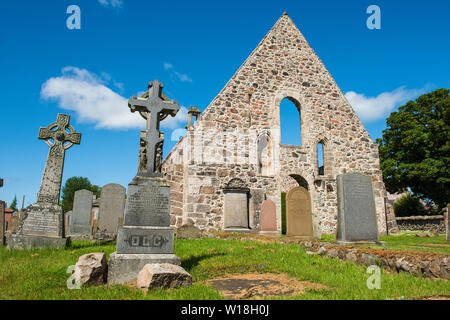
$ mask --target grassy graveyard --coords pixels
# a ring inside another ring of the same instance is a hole
[[[370,275],[366,273],[366,267],[335,259],[307,254],[304,248],[296,244],[265,243],[249,240],[204,238],[175,240],[175,252],[182,260],[182,267],[193,276],[193,287],[168,290],[152,290],[145,293],[128,285],[105,285],[98,287],[86,287],[71,290],[67,288],[66,282],[70,275],[66,271],[68,267],[75,264],[80,256],[87,253],[104,251],[108,256],[115,251],[115,243],[104,243],[85,241],[74,241],[70,247],[63,250],[45,250],[9,251],[5,248],[0,248],[0,299],[192,299],[196,300],[207,299],[224,299],[223,295],[207,283],[209,280],[232,274],[285,274],[289,278],[316,285],[308,287],[300,294],[267,297],[267,299],[387,299],[403,297],[407,299],[416,297],[436,295],[449,295],[450,285],[448,281],[427,279],[405,274],[397,274],[381,271],[381,290],[371,290],[367,288],[366,281]],[[408,235],[383,237],[390,247],[399,247],[405,244],[410,247],[420,247],[429,243],[442,244],[442,237],[422,238]],[[449,253],[448,248],[430,246],[430,250],[438,250],[442,253]]]

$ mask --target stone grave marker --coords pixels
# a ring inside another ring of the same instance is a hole
[[[249,214],[248,216],[249,206],[248,195],[250,191],[242,180],[238,178],[233,178],[235,179],[230,180],[224,189],[224,225],[225,231],[244,231],[249,230]]]
[[[261,206],[261,231],[277,231],[276,209],[276,205],[275,204],[272,200],[268,199],[269,200],[264,200]]]
[[[337,176],[338,198],[338,215],[337,238],[338,242],[367,241],[378,241],[378,236],[375,204],[371,177],[360,173],[350,173]]]
[[[52,248],[58,248],[65,247],[68,243],[69,239],[65,238],[64,217],[62,210],[59,204],[61,185],[66,151],[75,144],[80,144],[81,134],[76,132],[70,124],[70,116],[65,114],[58,114],[56,122],[52,123],[47,127],[41,127],[39,130],[38,138],[43,139],[50,148],[36,203],[24,209],[21,215],[21,221],[18,231],[9,235],[8,240],[8,248],[13,249],[54,247]]]
[[[169,115],[175,116],[179,109],[177,102],[167,102],[162,97],[162,84],[155,80],[149,84],[149,91],[139,98],[133,96],[128,103],[132,112],[137,111],[147,120],[146,132],[144,141],[147,152],[146,158],[147,166],[139,166],[138,173],[129,184],[124,219],[124,224],[119,230],[117,241],[117,250],[110,255],[108,271],[108,283],[125,283],[135,280],[142,269],[146,264],[161,263],[167,263],[180,265],[180,260],[174,253],[174,232],[170,225],[170,187],[162,176],[160,169],[160,160],[157,155],[162,153],[163,136],[159,130],[159,122]],[[104,201],[102,196],[101,203]]]
[[[123,218],[125,205],[125,199],[126,189],[122,186],[111,182],[110,184],[104,185],[101,190],[100,205],[97,224],[97,230],[95,236],[96,239],[100,239],[107,240],[116,238],[121,218]],[[92,195],[91,200],[92,202]]]
[[[81,236],[88,236],[92,235],[91,216],[92,210],[93,192],[89,190],[83,189],[75,192],[74,196],[73,209],[71,217],[69,224],[68,234],[72,235]]]
[[[311,199],[308,190],[303,187],[299,186],[292,189],[287,193],[286,198],[286,217],[287,235],[294,236],[303,237],[309,239],[313,238],[312,218],[311,205]]]

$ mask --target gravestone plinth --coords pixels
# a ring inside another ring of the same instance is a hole
[[[340,243],[364,242],[373,243],[378,243],[378,231],[376,217],[376,211],[372,183],[372,177],[358,173],[351,173],[337,176],[338,198],[338,216],[337,239]]]
[[[117,251],[110,255],[108,271],[108,283],[124,283],[134,281],[141,270],[146,264],[153,263],[168,263],[180,265],[180,260],[174,253],[174,232],[170,226],[170,188],[166,181],[160,177],[154,177],[136,176],[129,185],[125,208],[124,225],[119,228],[117,243]]]
[[[58,205],[46,203],[37,203],[31,205],[23,210],[20,224],[17,233],[8,234],[8,249],[17,249],[50,248],[62,248],[68,245],[71,239],[65,237],[64,230],[64,222],[63,213],[61,207]]]
[[[70,219],[68,225],[68,234],[75,237],[84,237],[93,235],[92,234],[91,218],[93,195],[93,192],[85,189],[77,190],[74,195],[73,208]]]

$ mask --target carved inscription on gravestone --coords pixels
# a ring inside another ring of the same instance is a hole
[[[125,215],[124,225],[141,226],[170,226],[170,188],[166,185],[162,185],[152,180],[148,180],[138,186],[130,184],[127,199],[127,211]]]
[[[337,239],[343,241],[378,240],[375,203],[374,198],[372,184],[372,177],[357,173],[352,173],[337,176],[338,186],[338,224]]]

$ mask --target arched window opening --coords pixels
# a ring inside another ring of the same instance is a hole
[[[301,111],[300,104],[294,98],[287,97],[282,100],[280,104],[280,117],[281,139],[281,144],[301,146]]]
[[[324,145],[322,141],[317,144],[317,157],[318,171],[318,175],[324,176],[323,175],[325,174],[324,159]]]

